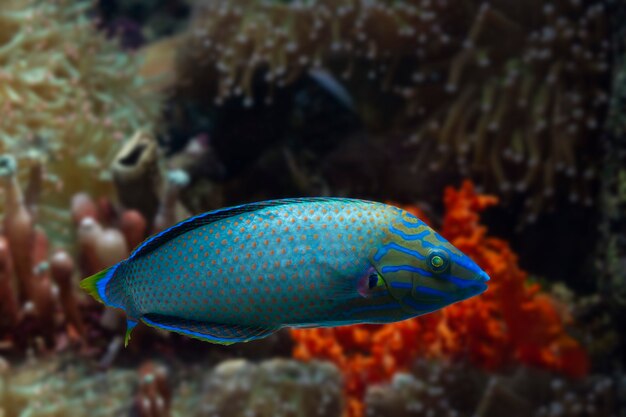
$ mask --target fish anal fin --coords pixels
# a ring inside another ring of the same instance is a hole
[[[127,330],[126,330],[124,342],[124,346],[127,347],[129,342],[131,338],[131,333],[133,329],[137,326],[138,322],[135,320],[128,318],[127,319]]]
[[[245,342],[266,337],[279,329],[276,327],[248,326],[198,321],[158,314],[148,314],[143,316],[141,320],[148,325],[153,327],[178,333],[183,335],[212,343],[227,345],[240,342]]]

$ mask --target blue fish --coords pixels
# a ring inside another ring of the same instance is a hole
[[[269,201],[230,207],[195,216],[151,237],[135,249],[129,258],[81,282],[81,287],[106,305],[123,309],[127,316],[126,344],[133,329],[140,320],[148,325],[214,343],[229,344],[263,338],[283,327],[339,326],[360,323],[386,323],[403,320],[433,311],[483,292],[489,277],[470,259],[415,216],[396,207],[376,202],[342,198],[302,198]]]

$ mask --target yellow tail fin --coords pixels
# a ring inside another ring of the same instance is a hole
[[[100,295],[98,283],[103,280],[107,276],[110,271],[112,267],[109,267],[87,278],[83,279],[80,283],[80,287],[89,293],[92,297],[98,301],[104,303]]]

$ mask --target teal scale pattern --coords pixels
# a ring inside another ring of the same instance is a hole
[[[343,322],[336,315],[348,306],[347,299],[356,296],[356,280],[365,273],[393,218],[399,215],[400,209],[378,203],[333,200],[271,207],[223,219],[186,232],[165,243],[156,250],[131,261],[125,267],[126,284],[137,313],[174,317],[198,323],[199,330],[203,322],[266,327],[278,327],[290,324],[304,325],[333,320],[335,324]],[[336,296],[345,293],[345,299]]]

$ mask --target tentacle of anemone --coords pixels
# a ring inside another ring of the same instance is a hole
[[[524,156],[527,151],[524,142],[523,131],[519,128],[515,128],[511,134],[510,150],[512,159],[516,166],[517,173],[514,179],[513,178],[515,190],[518,192],[523,191],[520,187],[521,181],[523,177],[523,173],[519,172],[520,162],[525,160]]]
[[[252,65],[248,65],[246,69],[243,74],[241,84],[243,87],[243,94],[246,100],[253,100],[254,96],[252,90],[252,78],[254,74],[254,69]]]
[[[21,32],[13,36],[10,42],[0,48],[0,58],[5,58],[13,52],[18,50],[25,42],[26,34]]]
[[[502,163],[502,157],[506,144],[505,134],[501,126],[505,114],[506,114],[509,102],[507,92],[500,87],[497,102],[497,109],[489,124],[489,130],[493,140],[489,147],[490,166],[494,175],[495,182],[494,187],[498,187],[506,196],[510,191],[510,183],[504,171]]]
[[[575,165],[575,158],[573,154],[573,148],[569,142],[568,133],[568,127],[565,122],[567,117],[562,111],[562,102],[563,92],[560,86],[554,87],[553,98],[552,113],[550,119],[552,121],[551,126],[550,142],[557,169],[561,169],[566,172],[570,169],[574,169]],[[556,63],[551,68],[549,78],[557,77],[562,67]]]
[[[566,176],[569,177],[574,173],[575,167],[575,157],[572,152],[573,150],[571,144],[569,143],[572,139],[568,132],[568,127],[565,122],[565,114],[561,114],[561,103],[557,103],[554,107],[554,113],[553,118],[556,122],[552,124],[552,132],[550,136],[556,165],[559,170],[563,171]],[[557,88],[555,95],[557,99],[562,93],[561,89]]]
[[[474,58],[476,52],[475,49],[476,42],[483,29],[485,18],[485,14],[486,8],[482,8],[471,27],[467,38],[460,53],[453,59],[450,68],[447,85],[456,88],[459,84],[463,72],[465,67],[472,58]]]
[[[463,89],[459,98],[453,105],[447,115],[440,134],[439,140],[440,144],[440,149],[444,152],[442,163],[445,164],[450,157],[453,150],[457,150],[457,138],[463,135],[461,128],[468,112],[467,111],[475,90],[475,87],[471,85]]]
[[[391,64],[386,72],[385,76],[382,83],[382,87],[383,91],[389,91],[392,85],[394,78],[400,59],[398,56],[392,58]]]
[[[524,142],[527,147],[526,167],[527,171],[521,182],[524,186],[525,189],[531,187],[539,177],[541,166],[541,153],[537,135],[532,127],[531,129],[525,129],[524,134]]]
[[[553,157],[551,157],[545,161],[545,166],[543,171],[544,173],[543,180],[543,184],[544,196],[547,200],[552,198],[554,194],[555,165]]]
[[[490,118],[488,112],[483,108],[481,108],[482,113],[477,124],[473,163],[472,164],[472,171],[478,173],[484,173],[486,150],[488,149],[487,138],[487,132]],[[493,92],[492,88],[491,92]]]
[[[540,81],[537,78],[536,74],[531,71],[528,67],[524,65],[520,60],[516,60],[515,64],[519,66],[520,70],[522,73],[522,79],[520,91],[520,95],[517,101],[519,108],[523,110],[528,109],[532,105],[534,93]]]
[[[470,129],[471,124],[480,112],[479,106],[470,98],[474,93],[474,91],[468,91],[468,100],[457,124],[457,127],[452,137],[453,141],[453,148],[456,149],[459,159],[459,166],[462,171],[467,171],[468,157],[471,144],[474,140],[473,133]],[[467,88],[475,91],[475,87],[471,86]],[[461,172],[464,176],[466,173]]]
[[[502,33],[506,33],[509,38],[515,36],[520,41],[522,41],[525,34],[524,28],[509,18],[499,11],[490,7],[484,11],[484,18],[491,26],[492,27],[497,29]]]
[[[447,88],[452,89],[457,89],[461,81],[462,74],[466,66],[475,56],[476,52],[474,46],[467,46],[456,56],[452,63],[447,83]]]
[[[545,146],[548,142],[544,137],[546,133],[546,129],[545,125],[550,94],[550,88],[545,84],[541,84],[540,88],[534,96],[531,107],[531,112],[533,117],[534,123],[532,127],[533,142],[537,144],[536,151],[537,162],[536,169],[540,171],[544,170],[544,184],[549,169],[547,164],[553,159],[544,160]],[[545,186],[541,186],[541,192],[545,191]]]
[[[519,75],[513,76],[509,74],[509,79],[504,81],[502,88],[506,90],[507,94],[507,110],[502,123],[506,130],[504,133],[506,135],[502,157],[510,167],[509,186],[513,193],[517,192],[517,184],[520,178],[520,163],[523,159],[524,151],[523,136],[520,130],[524,123],[518,111],[517,99],[519,96],[522,85],[522,81]]]

